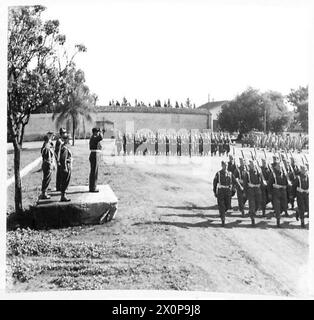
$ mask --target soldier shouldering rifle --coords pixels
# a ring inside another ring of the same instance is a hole
[[[231,209],[231,200],[232,199],[234,187],[237,191],[239,210],[244,217],[244,204],[248,199],[249,210],[252,226],[254,226],[256,215],[258,210],[262,209],[262,216],[265,216],[266,206],[270,201],[272,204],[278,227],[280,227],[281,214],[284,213],[287,217],[288,201],[289,201],[293,210],[293,202],[296,197],[298,206],[296,213],[296,217],[297,221],[301,220],[301,227],[305,227],[304,220],[305,214],[308,213],[308,193],[309,188],[308,171],[308,163],[302,158],[303,164],[298,167],[295,163],[294,159],[291,154],[290,160],[282,155],[278,156],[274,154],[272,163],[267,163],[266,153],[263,149],[264,156],[261,160],[261,163],[257,160],[256,151],[251,152],[251,160],[249,160],[249,166],[246,165],[242,149],[242,158],[239,158],[240,162],[239,167],[235,161],[234,156],[229,155],[229,163],[222,162],[222,168],[215,176],[213,183],[214,189],[214,193],[217,199],[220,217],[223,225],[225,224],[225,216],[228,209]]]

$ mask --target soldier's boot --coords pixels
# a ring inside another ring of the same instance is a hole
[[[286,210],[284,215],[286,216],[284,217],[289,217],[288,212]]]
[[[65,202],[72,201],[66,197],[65,193],[62,193],[61,197],[60,202]]]
[[[245,213],[243,209],[241,212],[241,216],[244,217],[245,215]]]
[[[222,227],[226,226],[225,225],[225,219],[223,218],[221,219],[222,223]]]
[[[262,217],[265,217],[266,216],[265,209],[263,209],[262,212]]]
[[[251,219],[251,222],[252,226],[255,226],[255,220],[253,216]]]
[[[305,228],[305,226],[304,219],[301,219],[301,228]]]
[[[280,228],[280,219],[277,218],[277,227]]]

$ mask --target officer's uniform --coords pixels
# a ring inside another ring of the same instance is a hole
[[[288,181],[281,169],[279,171],[275,168],[270,175],[269,182],[270,189],[272,194],[272,198],[273,208],[274,209],[277,221],[277,226],[281,225],[280,224],[280,215],[282,211],[287,211],[287,189]]]
[[[97,136],[93,135],[90,139],[89,143],[89,147],[91,152],[89,157],[90,165],[89,186],[89,191],[91,192],[95,192],[97,187],[98,171],[98,167],[100,159],[100,151],[102,148],[100,142],[103,138],[100,132]]]
[[[227,171],[221,170],[216,173],[213,183],[213,189],[214,193],[217,198],[218,208],[219,206],[219,212],[222,223],[223,226],[225,222],[225,214],[229,207],[231,195],[231,190],[233,182],[232,174],[226,170]]]
[[[60,156],[60,175],[61,181],[60,185],[61,197],[61,201],[68,201],[70,200],[65,197],[65,194],[69,184],[71,176],[72,166],[71,162],[72,160],[72,154],[69,148],[67,143],[63,143],[61,147]]]
[[[252,169],[251,167],[248,172],[245,173],[244,178],[244,186],[245,192],[247,195],[249,206],[249,215],[252,221],[253,226],[255,224],[255,220],[254,220],[256,212],[260,209],[261,205],[262,195],[261,190],[262,178],[256,168]]]
[[[54,153],[50,143],[46,142],[42,147],[41,149],[42,159],[42,169],[43,173],[42,188],[42,193],[41,197],[44,198],[48,198],[48,197],[46,193],[51,180],[52,173],[53,167],[53,161]]]
[[[61,180],[60,157],[61,146],[63,145],[63,141],[62,141],[61,137],[59,137],[56,142],[55,145],[55,150],[56,166],[56,191],[60,191]]]
[[[293,185],[293,191],[297,199],[297,202],[298,208],[296,212],[296,215],[297,221],[300,217],[301,221],[301,226],[304,227],[304,214],[305,212],[309,212],[309,178],[307,174],[301,173],[296,177],[296,178]]]

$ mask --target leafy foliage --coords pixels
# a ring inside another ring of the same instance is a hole
[[[79,69],[72,68],[68,73],[66,80],[67,85],[65,97],[62,102],[59,108],[55,111],[53,115],[53,119],[56,119],[56,125],[58,126],[67,120],[71,120],[72,124],[72,140],[74,146],[75,136],[75,132],[80,122],[86,120],[90,122],[93,120],[92,113],[97,100],[97,96],[95,94],[91,94],[89,89],[85,82],[85,76],[83,71]]]
[[[308,86],[304,87],[300,87],[297,89],[292,89],[288,96],[287,95],[288,100],[295,108],[295,119],[302,127],[307,133],[308,131]]]
[[[284,130],[288,125],[290,118],[287,114],[287,109],[284,103],[284,98],[280,93],[272,91],[261,93],[257,90],[252,88],[249,88],[239,95],[233,100],[222,106],[222,110],[218,116],[218,122],[219,126],[222,130],[231,131],[229,132],[239,131],[243,133],[246,133],[252,130],[264,130],[264,125],[265,113],[266,115],[266,131],[270,130],[276,132]]]
[[[76,45],[74,54],[70,58],[64,48],[66,37],[59,33],[59,20],[49,20],[44,23],[41,19],[41,15],[45,7],[38,5],[34,6],[21,6],[9,8],[8,32],[8,64],[7,119],[8,137],[14,146],[15,201],[15,208],[16,212],[22,212],[22,190],[20,174],[20,151],[22,147],[25,127],[28,123],[32,113],[45,109],[50,110],[56,105],[62,102],[67,92],[67,81],[68,71],[74,68],[74,64],[73,59],[77,53],[87,51],[83,44]]]

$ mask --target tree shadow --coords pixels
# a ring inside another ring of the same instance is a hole
[[[217,205],[202,207],[194,205],[189,205],[187,206],[157,206],[157,208],[175,209],[176,210],[190,210],[188,211],[197,210],[218,210],[218,205]]]

